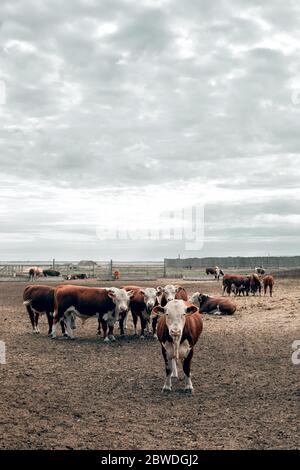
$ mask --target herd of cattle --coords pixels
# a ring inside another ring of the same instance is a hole
[[[46,314],[48,321],[48,334],[54,339],[57,335],[57,331],[60,325],[63,336],[73,339],[77,316],[84,322],[90,318],[98,318],[98,335],[103,331],[104,342],[114,341],[114,326],[118,322],[120,330],[120,335],[124,335],[128,313],[131,312],[134,326],[134,334],[137,335],[137,325],[139,319],[141,327],[140,338],[145,337],[145,331],[152,327],[153,337],[157,338],[161,344],[161,350],[166,366],[166,378],[163,390],[170,392],[172,377],[177,377],[177,364],[180,359],[182,363],[185,380],[185,390],[191,393],[193,389],[190,371],[194,348],[202,331],[203,324],[200,313],[224,315],[232,315],[236,310],[236,305],[230,294],[238,295],[261,294],[263,285],[265,295],[268,287],[271,297],[273,291],[274,279],[271,275],[260,278],[256,272],[247,276],[223,274],[223,296],[214,297],[198,292],[189,297],[184,287],[171,285],[143,288],[136,286],[109,287],[104,288],[73,285],[59,285],[55,287],[33,284],[26,287],[23,294],[23,302],[27,309],[34,333],[39,333],[38,321],[40,315]],[[213,268],[218,279],[222,272],[217,268]]]

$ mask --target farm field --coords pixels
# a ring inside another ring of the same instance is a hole
[[[274,297],[236,297],[238,309],[233,317],[204,316],[204,330],[196,349],[192,367],[194,396],[186,396],[183,391],[183,375],[181,370],[179,381],[173,381],[173,391],[166,396],[161,391],[164,380],[164,366],[159,343],[150,337],[142,340],[132,336],[131,322],[126,337],[108,345],[96,336],[97,320],[91,320],[82,327],[77,319],[76,339],[71,341],[60,338],[52,340],[47,337],[47,322],[44,316],[40,321],[41,335],[32,335],[28,315],[22,303],[22,293],[27,282],[4,282],[0,284],[0,340],[5,342],[7,351],[7,363],[0,366],[0,449],[287,449],[300,448],[299,412],[300,408],[300,366],[293,365],[291,360],[293,340],[300,339],[300,284],[298,279],[281,279],[276,282]],[[221,294],[221,282],[213,281],[198,282],[172,280],[185,286],[189,294],[198,291],[213,294]],[[154,282],[138,282],[142,286],[162,285],[173,281],[165,279]],[[92,281],[83,281],[76,284],[93,285]],[[118,287],[122,281],[113,283]],[[102,282],[103,286],[112,284]]]

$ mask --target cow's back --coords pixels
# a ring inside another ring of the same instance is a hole
[[[106,289],[87,287],[72,285],[64,285],[62,286],[58,286],[55,290],[55,311],[59,308],[63,311],[71,307],[73,307],[80,312],[84,311],[85,315],[91,315],[97,313],[105,313],[109,310],[114,310],[114,305],[108,294]]]

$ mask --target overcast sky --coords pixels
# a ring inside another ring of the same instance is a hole
[[[1,259],[45,260],[54,257],[61,260],[96,259],[143,260],[177,256],[250,255],[299,255],[300,227],[300,59],[300,5],[298,0],[227,0],[63,0],[1,0],[0,7],[0,166]],[[204,211],[204,228],[200,217],[187,222],[188,226],[199,225],[204,237],[196,249],[190,250],[185,240],[169,240],[161,231],[181,226],[181,210],[189,211],[193,207]],[[139,232],[140,228],[161,230],[151,240]],[[123,231],[119,240],[112,234],[120,226]],[[133,234],[131,240],[124,231],[127,223]]]

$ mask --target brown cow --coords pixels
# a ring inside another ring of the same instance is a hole
[[[56,338],[56,332],[57,322],[64,317],[67,330],[70,338],[73,338],[72,323],[74,316],[79,316],[83,322],[90,318],[96,318],[100,319],[101,325],[103,330],[105,342],[114,341],[115,339],[113,332],[115,322],[119,320],[119,315],[128,312],[130,298],[133,293],[113,287],[109,288],[97,288],[72,285],[62,285],[55,288],[54,299],[54,319],[52,331],[52,337]]]
[[[164,287],[160,287],[162,286],[157,287],[157,290],[160,296],[161,297],[158,297],[159,302],[164,308],[168,302],[176,299],[177,300],[181,300],[186,301],[188,300],[188,296],[186,290],[181,286],[167,285]],[[158,320],[158,316],[153,316],[152,318],[152,322],[153,334],[155,338],[157,337],[156,332],[156,328]]]
[[[261,282],[259,276],[255,273],[254,273],[249,276],[250,284],[250,291],[254,294],[252,295],[256,295],[257,291],[259,292],[259,295],[261,295]]]
[[[268,286],[269,287],[269,291],[271,298],[273,293],[273,289],[275,282],[274,277],[270,275],[268,275],[263,277],[264,295],[266,295]]]
[[[213,268],[206,268],[206,274],[209,275],[214,275],[215,279],[217,279],[219,281],[221,275],[224,276],[224,272],[217,266]]]
[[[136,286],[123,286],[122,288],[129,292],[133,291],[133,295],[130,300],[130,308],[132,315],[134,325],[135,333],[133,334],[137,335],[137,323],[139,317],[141,326],[141,333],[140,337],[144,338],[145,331],[150,321],[152,309],[159,304],[158,297],[160,294],[160,290],[153,288],[143,288]],[[125,319],[124,315],[120,315],[120,334],[124,336],[124,323]],[[156,321],[155,324],[156,327]]]
[[[222,297],[213,297],[206,294],[202,294],[197,292],[190,297],[190,302],[198,307],[201,313],[213,314],[220,315],[232,315],[236,310],[236,306],[234,302],[230,299]]]
[[[48,335],[50,335],[52,330],[53,319],[54,305],[54,287],[43,285],[31,285],[26,287],[23,293],[23,303],[26,307],[33,329],[33,333],[40,333],[38,326],[39,316],[45,314],[46,314],[48,322]],[[68,336],[65,331],[64,321],[60,320],[62,332],[64,336]]]
[[[202,331],[203,325],[201,316],[197,307],[189,303],[182,300],[171,300],[165,307],[159,306],[154,307],[153,314],[158,315],[162,314],[158,320],[157,329],[158,338],[161,344],[161,349],[166,367],[166,379],[162,391],[167,392],[171,391],[172,383],[172,377],[178,377],[177,366],[177,362],[181,359],[185,378],[185,391],[193,394],[193,387],[190,373],[192,356],[193,358],[194,347],[197,342]]]
[[[227,292],[229,296],[233,289],[232,289],[234,286],[234,290],[235,294],[243,292],[243,296],[246,292],[247,297],[249,295],[250,287],[250,280],[249,276],[248,276],[225,274],[223,278],[223,295]]]

